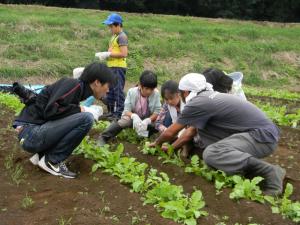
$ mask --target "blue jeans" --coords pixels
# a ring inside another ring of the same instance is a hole
[[[77,113],[64,118],[47,122],[41,125],[29,124],[31,125],[25,125],[23,129],[19,134],[18,137],[23,148],[25,150],[31,153],[39,153],[44,154],[46,159],[55,164],[64,161],[73,151],[81,142],[91,128],[94,120],[92,114],[87,112],[83,112],[81,113]]]
[[[107,105],[108,111],[112,113],[116,117],[120,118],[124,109],[125,96],[124,91],[125,81],[126,69],[124,68],[112,67],[111,69],[115,74],[117,78],[117,81],[115,85],[110,87],[106,100],[107,100]]]

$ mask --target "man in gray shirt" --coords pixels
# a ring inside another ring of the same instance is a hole
[[[282,187],[285,174],[285,170],[276,165],[272,165],[260,159],[265,157],[273,153],[277,146],[279,135],[279,128],[269,120],[261,110],[251,103],[232,95],[215,92],[211,89],[211,85],[207,83],[203,75],[191,73],[186,75],[180,80],[179,87],[182,99],[186,103],[185,107],[177,121],[161,134],[156,141],[151,145],[160,145],[164,142],[174,140],[178,132],[187,126],[193,126],[197,129],[205,148],[203,154],[203,158],[206,164],[216,169],[222,170],[228,174],[238,174],[254,176],[260,176],[264,178],[263,185],[264,193],[270,195],[278,195],[282,193]],[[183,143],[190,138],[189,134],[184,134],[173,143],[174,148],[180,148]]]

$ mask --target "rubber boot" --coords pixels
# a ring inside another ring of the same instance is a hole
[[[256,176],[260,176],[264,178],[262,182],[263,187],[263,191],[265,195],[269,195],[274,196],[281,195],[283,190],[283,182],[286,172],[284,169],[277,165],[273,165],[261,160],[254,157],[250,157],[248,160],[248,164],[245,172],[252,175]]]
[[[103,147],[111,138],[116,137],[119,132],[123,129],[117,122],[113,122],[98,138],[97,143],[98,146]]]

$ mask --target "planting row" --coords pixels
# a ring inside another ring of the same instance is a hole
[[[177,163],[180,157],[169,148],[168,152],[164,152],[159,148],[155,148],[149,147],[147,142],[142,150],[143,154],[157,155],[162,158],[167,159],[163,162],[176,164],[181,167],[185,167],[184,170],[188,173],[192,173],[196,175],[201,176],[207,180],[214,182],[215,187],[218,195],[220,193],[221,189],[226,187],[233,188],[229,196],[232,199],[238,200],[239,199],[246,199],[263,203],[268,202],[271,206],[273,213],[280,213],[283,217],[287,217],[295,222],[300,222],[300,202],[296,201],[296,203],[289,199],[293,192],[293,186],[288,183],[284,192],[282,198],[263,195],[258,184],[264,179],[261,177],[256,177],[251,180],[245,178],[238,175],[228,176],[222,171],[218,170],[214,170],[210,168],[196,155],[192,156],[190,164],[186,165],[181,160]]]
[[[158,174],[156,169],[148,168],[148,164],[137,162],[135,158],[123,156],[122,155],[124,148],[122,144],[118,145],[115,151],[111,150],[109,145],[100,148],[95,146],[95,144],[87,136],[78,148],[77,148],[75,153],[84,155],[85,157],[96,161],[92,168],[92,172],[94,172],[99,168],[103,168],[105,172],[111,174],[120,178],[120,182],[131,186],[131,191],[141,193],[143,197],[144,204],[152,204],[160,213],[163,217],[188,225],[197,225],[197,218],[208,215],[208,213],[202,209],[205,205],[201,190],[196,190],[189,196],[183,193],[183,187],[171,184],[168,175],[162,172]]]
[[[276,123],[281,126],[289,126],[294,128],[298,128],[300,125],[300,109],[297,110],[296,113],[287,113],[287,109],[286,106],[282,106],[280,107],[271,105],[270,103],[263,103],[258,101],[254,104],[258,107],[264,112],[266,113],[266,114],[270,119]]]
[[[274,89],[261,89],[248,86],[243,87],[243,91],[244,90],[246,95],[253,96],[259,96],[270,97],[279,99],[294,100],[300,101],[300,93],[294,92],[290,92],[286,90],[279,90],[281,91]]]

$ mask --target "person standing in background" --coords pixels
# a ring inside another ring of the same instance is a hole
[[[118,120],[121,116],[124,109],[125,93],[124,95],[125,78],[127,66],[126,58],[128,54],[128,40],[127,36],[123,30],[123,19],[119,14],[115,13],[111,13],[103,23],[108,26],[112,34],[112,37],[109,43],[109,47],[107,52],[99,52],[94,55],[100,59],[100,61],[107,60],[107,66],[111,68],[117,79],[116,85],[111,87],[107,96],[106,101],[108,112],[105,116],[110,120]]]

